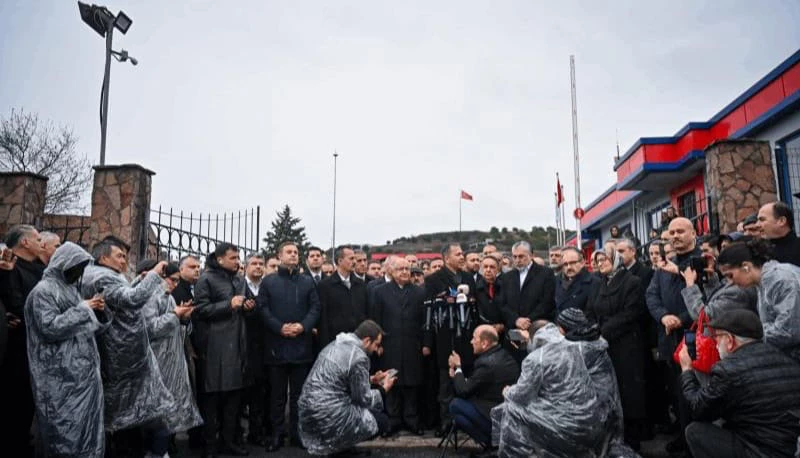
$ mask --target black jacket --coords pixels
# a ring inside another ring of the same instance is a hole
[[[521,289],[519,279],[519,270],[515,268],[503,275],[502,303],[503,313],[507,328],[516,328],[516,320],[521,317],[526,317],[533,321],[541,319],[553,320],[555,316],[555,275],[550,268],[541,266],[534,262],[531,265]]]
[[[493,286],[494,297],[490,297],[489,292],[489,285],[483,277],[480,277],[476,286],[475,294],[477,302],[479,314],[478,324],[504,324],[501,306],[501,295],[502,285],[497,278]]]
[[[502,389],[516,383],[520,374],[520,366],[512,356],[499,345],[495,346],[475,358],[473,370],[468,378],[462,373],[456,373],[453,379],[454,390],[457,396],[474,402],[479,411],[488,419],[490,418],[490,409],[503,402]]]
[[[642,331],[644,342],[647,348],[654,348],[658,346],[658,330],[656,321],[651,317],[649,313],[645,313],[640,320],[640,328]],[[654,274],[654,270],[643,263],[637,260],[627,271],[639,278],[642,288],[643,302],[646,306],[646,301],[644,295],[649,286]]]
[[[462,363],[467,370],[472,367],[473,356],[470,342],[473,330],[477,325],[477,317],[475,317],[466,329],[461,328],[459,338],[457,330],[450,332],[449,323],[436,328],[435,349],[438,367],[443,370],[449,368],[448,361],[449,354],[454,350],[461,355]],[[428,276],[425,280],[425,290],[428,298],[434,298],[442,294],[449,294],[450,289],[455,289],[461,284],[468,285],[470,303],[475,305],[475,295],[476,287],[470,274],[463,272],[453,273],[445,266],[438,271]]]
[[[262,281],[257,299],[258,309],[266,328],[264,360],[266,364],[305,364],[313,362],[312,341],[312,329],[317,326],[320,315],[320,304],[313,278],[307,275],[299,275],[296,269],[290,272],[286,267],[281,266],[276,274],[267,276]],[[304,330],[299,336],[291,338],[281,336],[281,327],[287,323],[300,323]]]
[[[231,299],[238,295],[244,295],[246,287],[243,278],[232,272],[225,270],[216,263],[214,256],[207,258],[208,268],[201,275],[194,288],[196,305],[192,314],[194,320],[200,323],[202,331],[195,330],[193,344],[198,355],[197,368],[199,391],[208,393],[230,391],[246,387],[245,374],[247,354],[245,321],[244,317],[246,313],[242,307],[234,311],[231,307]]]
[[[653,276],[654,272],[651,268],[645,265],[637,260],[631,267],[627,269],[630,273],[639,278],[643,291],[647,289]]]
[[[710,422],[720,418],[725,419],[725,428],[733,431],[744,443],[748,456],[781,457],[793,457],[800,429],[797,414],[800,409],[800,365],[781,351],[765,343],[754,342],[745,345],[716,364],[712,369],[710,383],[702,388],[693,371],[682,372],[680,379],[683,392],[695,420]]]
[[[373,301],[370,305],[370,317],[380,325],[385,331],[382,343],[384,351],[378,362],[380,369],[388,369],[393,368],[398,370],[398,384],[402,386],[416,386],[421,384],[423,380],[422,359],[422,346],[431,347],[431,336],[423,331],[425,291],[420,287],[409,284],[401,288],[394,281],[379,286],[374,290]]]
[[[565,280],[563,273],[556,276],[555,295],[556,314],[568,308],[577,308],[585,311],[587,302],[589,295],[593,288],[601,282],[597,276],[593,276],[588,270],[582,269],[566,289],[563,287]]]
[[[671,360],[674,351],[683,336],[683,331],[691,326],[693,321],[687,310],[681,291],[687,286],[681,274],[673,274],[660,269],[655,272],[646,292],[646,303],[650,314],[656,322],[658,331],[658,356],[660,360]],[[667,335],[661,320],[666,314],[673,314],[681,320],[683,327],[674,331]],[[691,252],[677,256],[674,261],[681,271],[689,264],[690,258],[694,256],[701,256],[701,250],[697,247]]]
[[[28,365],[26,325],[24,321],[24,306],[29,294],[42,278],[45,267],[46,266],[37,260],[30,262],[18,257],[14,269],[10,271],[0,270],[0,301],[6,309],[0,318],[7,332],[7,339],[3,339],[5,357],[0,359],[0,372],[3,378],[7,375],[21,381],[28,381],[30,376]],[[15,329],[7,329],[7,320],[5,312],[14,314],[21,322]]]
[[[774,247],[774,259],[782,263],[788,263],[800,266],[800,240],[792,230],[786,236],[776,239],[770,240]]]
[[[335,340],[337,335],[342,332],[354,332],[356,328],[367,316],[368,297],[366,284],[354,275],[350,274],[350,289],[344,284],[338,272],[334,272],[331,276],[325,278],[317,285],[317,289],[319,297],[321,314],[318,326],[318,335],[320,348]]]
[[[8,336],[8,326],[6,316],[6,311],[2,300],[0,300],[0,368],[3,362],[6,349],[7,340]]]
[[[642,317],[647,315],[639,278],[623,268],[619,270],[609,282],[604,279],[600,280],[591,293],[587,304],[586,313],[588,318],[599,323],[601,334],[609,343],[608,352],[616,373],[625,420],[645,419],[645,389],[644,370],[645,342],[640,325]]]
[[[244,316],[246,332],[247,350],[247,362],[245,374],[249,385],[264,379],[267,375],[264,370],[264,342],[265,328],[259,312],[257,310],[250,313],[245,313]],[[243,285],[244,295],[246,300],[252,299],[256,301],[257,297],[247,285],[247,279],[243,278]]]
[[[190,301],[194,302],[194,295],[192,291],[192,287],[189,283],[182,279],[181,279],[173,290],[172,295],[177,305],[179,305],[183,302]]]

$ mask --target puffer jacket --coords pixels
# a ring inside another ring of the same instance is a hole
[[[800,365],[777,349],[763,342],[754,342],[745,345],[716,364],[712,369],[710,383],[702,388],[693,370],[682,372],[680,379],[684,395],[696,420],[710,422],[720,418],[725,420],[726,429],[732,430],[744,443],[749,456],[778,457],[792,457],[800,428],[796,412],[800,411]]]

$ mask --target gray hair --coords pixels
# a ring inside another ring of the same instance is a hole
[[[245,257],[245,266],[249,264],[250,261],[254,258],[259,259],[266,264],[266,259],[264,255],[259,253],[253,253]]]
[[[568,247],[560,246],[551,246],[548,251],[549,252],[559,251],[563,251],[563,250]]]
[[[617,239],[616,244],[616,245],[618,249],[620,245],[626,245],[633,250],[636,250],[636,243],[631,240],[631,239],[627,238],[623,238],[621,239]]]
[[[526,250],[530,253],[532,252],[530,244],[526,241],[518,241],[512,245],[512,251],[521,248]]]
[[[40,236],[43,242],[47,243],[53,240],[60,239],[59,235],[53,232],[47,231],[43,231],[45,232],[40,232]]]
[[[186,260],[190,259],[190,258],[195,260],[199,263],[200,261],[198,257],[194,255],[190,254],[189,255],[185,255],[179,259],[179,266],[182,267],[183,267]]]
[[[585,258],[583,252],[577,248],[576,247],[568,246],[569,247],[564,247],[562,250],[562,255],[564,251],[565,252],[569,251],[577,253],[579,260],[583,261]]]
[[[27,239],[29,237],[35,232],[37,231],[35,227],[31,225],[22,224],[16,225],[10,228],[5,237],[5,242],[8,248],[15,248],[23,239]]]

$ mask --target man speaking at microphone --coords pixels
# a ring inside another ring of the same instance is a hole
[[[477,316],[473,316],[475,284],[471,275],[463,271],[465,264],[464,252],[458,243],[450,243],[441,251],[445,266],[426,278],[425,287],[428,298],[444,297],[448,312],[452,311],[454,315],[453,325],[451,330],[449,316],[437,325],[436,329],[435,350],[437,366],[439,370],[439,384],[437,400],[439,404],[440,418],[440,425],[437,431],[438,436],[445,434],[451,419],[449,405],[454,396],[454,392],[449,375],[448,358],[453,351],[462,356],[461,366],[468,374],[472,367],[473,359],[470,341],[474,330],[477,325]],[[462,304],[456,304],[456,297],[451,292],[458,291],[460,284],[462,291],[466,291],[466,302],[461,313]]]

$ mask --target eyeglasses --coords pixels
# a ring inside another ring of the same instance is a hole
[[[567,262],[563,262],[563,266],[569,266],[578,265],[584,261],[569,261]]]

